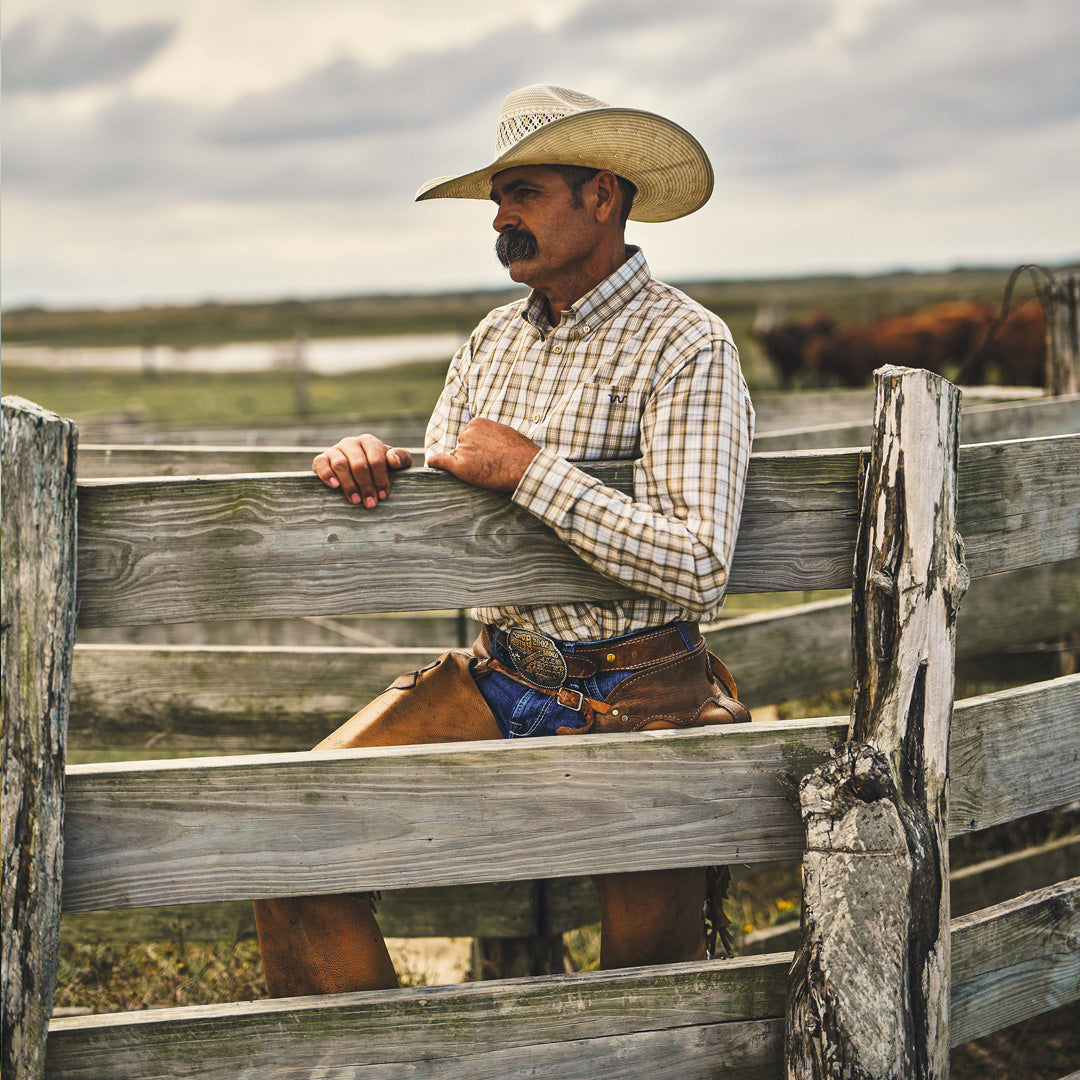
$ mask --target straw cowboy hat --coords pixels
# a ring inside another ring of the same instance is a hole
[[[615,107],[581,92],[550,85],[533,85],[511,93],[503,103],[499,120],[494,162],[483,168],[457,177],[441,177],[424,184],[417,193],[417,201],[438,198],[489,199],[491,177],[502,170],[525,165],[550,164],[576,165],[608,170],[631,181],[638,188],[629,217],[634,220],[656,222],[676,219],[696,211],[709,199],[713,186],[713,171],[707,156],[698,141],[680,126],[654,113]]]

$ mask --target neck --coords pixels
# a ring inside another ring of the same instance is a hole
[[[537,289],[546,298],[550,322],[554,326],[559,323],[562,313],[607,278],[626,261],[630,253],[620,234],[616,243],[596,253],[595,257],[580,266],[576,273],[564,276],[560,281],[547,288]]]

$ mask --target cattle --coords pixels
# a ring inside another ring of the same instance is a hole
[[[781,323],[777,321],[775,310],[769,309],[760,313],[753,326],[752,335],[761,345],[766,355],[777,370],[782,386],[791,387],[795,375],[805,370],[805,351],[810,342],[835,332],[836,322],[831,316],[821,313],[804,320],[791,320]]]
[[[790,385],[796,373],[815,381],[862,387],[870,382],[873,370],[886,364],[926,369],[949,376],[963,371],[969,382],[981,381],[992,375],[1003,384],[1041,384],[1045,359],[1045,331],[1038,306],[1023,305],[998,327],[995,307],[978,301],[959,300],[940,303],[909,314],[886,316],[867,323],[840,326],[828,315],[819,313],[805,319],[772,325],[762,318],[755,324],[754,335],[779,373],[783,385]]]

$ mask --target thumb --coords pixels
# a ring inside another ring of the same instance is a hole
[[[387,463],[392,467],[396,469],[406,469],[412,466],[412,457],[409,451],[403,448],[392,448],[387,452],[386,457]]]

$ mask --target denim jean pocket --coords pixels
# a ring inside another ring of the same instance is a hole
[[[508,738],[533,736],[542,728],[551,706],[558,707],[552,698],[528,688],[521,688],[526,691],[518,700],[507,722]]]

